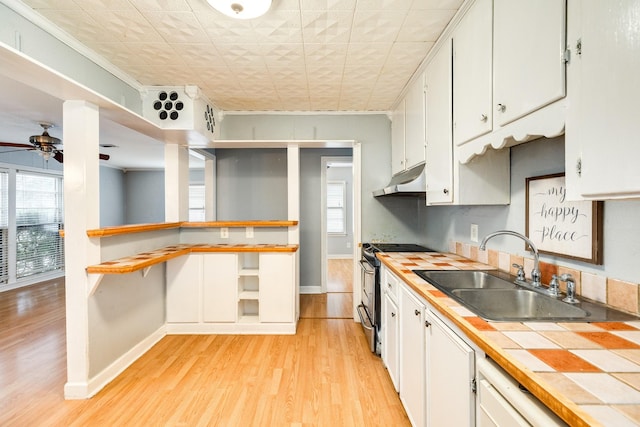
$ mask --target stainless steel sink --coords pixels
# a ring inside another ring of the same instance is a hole
[[[485,271],[470,271],[457,270],[453,271],[417,271],[415,272],[438,288],[455,289],[483,289],[487,288],[496,289],[518,289],[515,284],[495,275],[492,275]]]
[[[514,283],[515,277],[506,273],[494,271],[475,271],[453,270],[446,271],[414,270],[414,272],[440,290],[460,303],[467,308],[486,320],[497,321],[533,321],[595,322],[639,320],[638,317],[616,310],[601,304],[595,303],[581,299],[578,304],[570,304],[562,302],[560,298],[555,298],[544,294],[544,287],[533,290]]]
[[[462,302],[479,316],[489,320],[502,321],[522,321],[543,319],[547,321],[582,320],[587,319],[590,314],[581,308],[533,291],[525,289],[455,289],[451,291],[452,296]]]

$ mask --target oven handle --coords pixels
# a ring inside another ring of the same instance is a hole
[[[375,269],[371,268],[371,265],[365,260],[360,260],[359,262],[363,271],[366,273],[364,274],[374,275],[375,273]]]
[[[372,330],[374,328],[373,327],[370,320],[365,308],[363,304],[361,304],[357,306],[357,311],[361,321],[361,323],[364,329],[368,330]],[[363,317],[361,310],[365,310],[365,316]],[[368,322],[365,322],[365,318],[366,318]]]

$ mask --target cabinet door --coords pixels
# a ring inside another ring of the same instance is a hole
[[[576,20],[581,21],[579,30],[572,34],[569,40],[572,50],[572,58],[568,68],[571,102],[568,111],[566,131],[566,180],[571,199],[581,196],[592,199],[640,197],[640,170],[637,160],[640,156],[640,121],[638,117],[638,101],[640,97],[640,40],[637,29],[638,15],[638,2],[631,0],[608,2],[593,0],[580,1],[581,12],[578,16],[570,15],[570,28]],[[581,41],[581,54],[576,54],[578,41]]]
[[[428,204],[435,203],[451,203],[453,199],[453,189],[452,178],[453,174],[452,118],[452,72],[451,43],[449,39],[440,49],[426,68],[427,135],[426,162],[426,174],[427,184],[426,199]]]
[[[193,254],[173,259],[166,262],[166,273],[167,293],[166,312],[167,322],[172,323],[184,323],[199,322],[200,311],[199,308],[199,292],[202,281],[202,255]]]
[[[565,96],[565,68],[562,54],[565,49],[565,0],[494,0],[494,74],[493,78],[495,111],[494,116],[494,128],[507,124],[560,98]]]
[[[474,425],[475,413],[475,396],[472,390],[472,381],[475,375],[474,356],[473,350],[433,313],[428,312],[427,321],[431,323],[427,329],[428,341],[427,355],[428,365],[427,393],[428,409],[428,425],[433,426],[465,426]],[[450,410],[455,407],[455,411]]]
[[[405,150],[406,170],[425,161],[425,119],[425,102],[424,75],[421,75],[412,85],[407,94],[405,101]]]
[[[294,275],[295,267],[295,259],[294,254],[288,253],[260,253],[259,262],[259,316],[260,322],[281,322],[288,323],[294,321],[295,311],[294,299],[295,291],[295,279]]]
[[[454,126],[454,141],[456,145],[460,145],[468,141],[491,131],[493,118],[492,95],[492,29],[493,9],[492,0],[477,0],[463,17],[453,36],[453,92]]]
[[[237,322],[238,275],[237,254],[207,254],[202,256],[203,262],[202,274],[203,276],[203,291],[202,295],[203,317],[203,321],[208,322]]]
[[[399,379],[400,397],[409,418],[413,426],[419,427],[425,425],[425,391],[426,369],[425,356],[424,305],[403,285],[400,294],[400,374]]]
[[[405,169],[405,100],[402,100],[396,109],[392,114],[392,147],[391,157],[392,165],[391,170],[393,175],[397,174]]]
[[[398,310],[397,306],[387,293],[385,293],[383,311],[384,315],[383,322],[383,330],[384,332],[382,358],[385,365],[386,366],[395,389],[399,392],[398,374],[399,376],[398,367],[399,369],[398,358],[398,335],[399,331]]]

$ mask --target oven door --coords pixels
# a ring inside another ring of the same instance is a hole
[[[370,348],[372,352],[376,352],[376,343],[374,318],[375,300],[375,267],[370,264],[366,259],[362,259],[360,262],[362,273],[362,283],[361,304],[356,307],[366,336],[369,342]]]

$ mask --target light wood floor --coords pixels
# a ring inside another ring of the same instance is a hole
[[[301,319],[294,336],[167,336],[92,399],[81,401],[63,401],[63,388],[66,378],[64,308],[64,282],[56,281],[0,294],[0,426],[309,426],[408,426],[409,422],[380,359],[370,352],[359,324],[350,319]]]
[[[304,294],[300,296],[300,314],[301,318],[317,318],[315,319],[327,318],[342,319],[353,318],[353,259],[329,259],[327,262],[327,293],[323,294]]]

